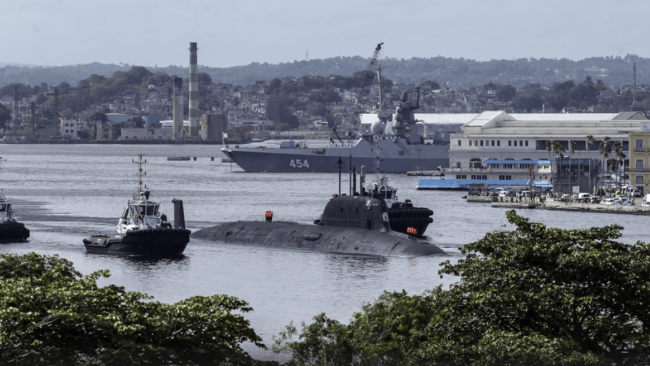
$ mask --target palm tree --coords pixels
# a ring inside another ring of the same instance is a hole
[[[555,140],[551,142],[552,152],[553,150],[554,155],[559,155],[560,159],[559,161],[561,166],[564,157],[563,152],[564,154],[565,150],[559,142],[560,141],[555,141]],[[557,170],[558,179],[559,180],[561,172],[561,167]]]
[[[616,162],[617,170],[618,171],[623,164],[626,156],[623,149],[622,143],[621,141],[617,141],[613,143],[613,150],[615,154],[616,158]],[[620,174],[617,174],[617,179],[619,175]],[[620,179],[619,181],[619,187],[620,185]]]
[[[593,193],[593,189],[591,181],[592,170],[591,163],[591,158],[589,158],[589,188],[592,192],[590,193]],[[590,148],[595,142],[593,135],[588,135],[587,138],[588,151],[592,150]],[[589,151],[589,156],[591,156],[591,154]]]
[[[603,186],[603,181],[605,170],[605,162],[609,155],[612,151],[612,147],[610,143],[609,144],[610,137],[605,137],[601,142],[599,146],[599,152],[603,157],[602,163],[601,180],[600,178],[601,186],[601,190]]]
[[[549,157],[549,163],[551,167],[551,180],[553,180],[553,165],[551,162],[551,156],[552,144],[552,140],[546,140],[546,149],[548,153]]]
[[[569,146],[570,156],[570,160],[569,179],[569,189],[572,190],[571,180],[572,172],[572,162],[571,160],[574,153],[576,142],[574,141],[570,141]],[[579,175],[578,178],[579,180]]]

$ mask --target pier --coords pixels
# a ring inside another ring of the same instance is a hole
[[[526,209],[561,210],[562,211],[593,212],[640,215],[650,215],[650,206],[634,205],[607,205],[596,203],[566,202],[549,199],[540,202],[538,198],[532,200],[527,197],[523,197],[519,198],[511,197],[501,199],[496,197],[468,195],[467,202],[480,203],[490,203],[492,207],[503,208]]]

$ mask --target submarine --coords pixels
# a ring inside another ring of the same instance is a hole
[[[416,236],[416,230],[407,230],[410,234],[405,234],[391,230],[388,207],[385,200],[369,195],[355,193],[351,195],[338,193],[328,201],[320,218],[314,221],[313,225],[290,222],[272,222],[272,211],[266,211],[266,221],[248,221],[230,222],[198,230],[191,235],[192,238],[244,245],[317,251],[334,253],[379,256],[418,256],[447,255],[442,249],[422,238]]]

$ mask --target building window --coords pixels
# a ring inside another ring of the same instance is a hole
[[[483,146],[483,140],[480,140],[480,146]]]
[[[469,140],[469,146],[472,146],[472,140]]]
[[[504,164],[504,169],[513,169],[513,164]]]
[[[499,175],[499,180],[510,180],[512,179],[511,175]]]
[[[644,177],[640,175],[637,175],[636,178],[636,184],[643,184],[644,182]]]
[[[644,165],[643,159],[636,159],[635,164],[636,164],[635,166],[637,171],[643,171]]]
[[[523,141],[520,140],[519,142],[519,146],[523,146]]]
[[[518,141],[514,140],[514,146],[517,146],[517,142]]]
[[[461,162],[456,162],[456,168],[461,168]]]
[[[493,139],[491,142],[491,146],[495,146],[495,142]]]
[[[525,145],[527,148],[528,144],[528,140],[525,141]]]
[[[456,175],[456,179],[466,179],[466,175]]]
[[[508,146],[512,146],[512,141],[510,140],[508,140]]]
[[[497,146],[500,146],[500,140],[497,140]]]
[[[476,180],[487,180],[487,175],[471,175],[471,179]]]
[[[458,146],[461,146],[461,140],[458,140]]]
[[[635,147],[639,148],[643,148],[643,139],[636,139],[635,142]]]
[[[476,146],[480,146],[478,144],[478,140],[474,140],[475,147]]]

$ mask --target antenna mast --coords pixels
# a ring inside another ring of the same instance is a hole
[[[634,63],[633,66],[633,100],[632,105],[635,109],[637,107],[636,94],[637,85],[636,84],[636,63]]]
[[[147,163],[147,161],[143,159],[144,154],[139,152],[138,157],[138,161],[132,160],[132,162],[138,165],[138,170],[136,174],[138,181],[138,188],[137,190],[138,194],[143,192],[143,186],[142,177],[147,173],[143,171],[142,166]]]

